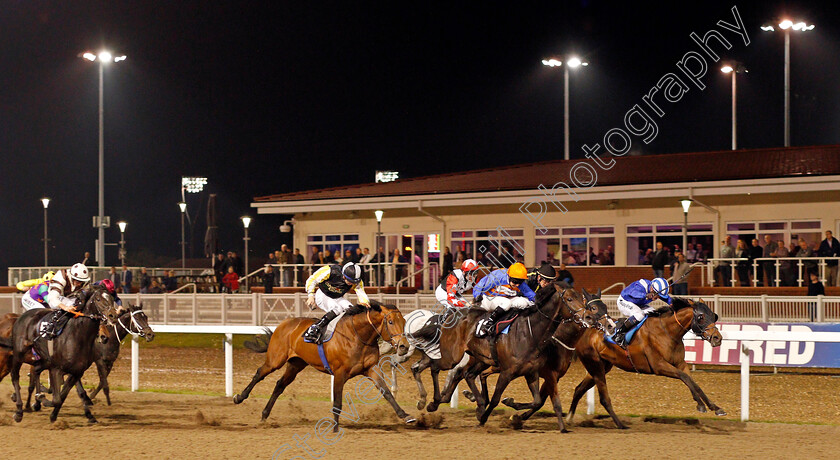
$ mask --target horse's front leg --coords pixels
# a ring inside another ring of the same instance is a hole
[[[697,403],[697,410],[702,413],[706,413],[706,406],[718,416],[725,416],[726,412],[723,409],[711,402],[707,396],[687,372],[687,364],[685,364],[685,370],[681,370],[666,361],[663,360],[653,363],[653,369],[655,374],[673,378],[681,380],[689,389],[693,397]]]
[[[377,371],[380,367],[374,366],[367,370],[365,374],[374,381],[374,383],[381,393],[392,407],[399,418],[403,419],[404,422],[408,424],[416,422],[416,419],[407,414],[398,404],[383,378]],[[340,395],[333,395],[337,398],[340,398]]]
[[[417,385],[419,393],[419,399],[417,403],[417,409],[422,410],[426,404],[427,398],[427,393],[421,379],[422,372],[431,365],[431,359],[423,352],[422,358],[411,367],[413,376]],[[394,373],[396,372],[396,367],[392,366],[392,376],[395,382],[396,381],[396,377]],[[435,394],[435,399],[439,398],[439,395]]]

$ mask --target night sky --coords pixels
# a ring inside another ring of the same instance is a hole
[[[0,283],[6,279],[6,266],[40,265],[43,261],[43,210],[39,198],[49,196],[50,263],[72,264],[95,247],[91,217],[97,213],[98,123],[98,65],[77,57],[82,51],[106,48],[129,59],[105,69],[105,110],[106,216],[127,221],[128,263],[137,251],[174,258],[180,257],[180,176],[199,175],[210,178],[206,191],[188,198],[192,213],[203,207],[209,192],[217,194],[222,249],[242,248],[241,214],[254,215],[252,248],[259,256],[286,241],[277,230],[281,217],[256,215],[248,206],[254,196],[373,181],[375,169],[395,169],[407,177],[563,158],[562,70],[543,67],[541,58],[574,51],[591,63],[571,76],[571,137],[573,158],[582,156],[581,145],[599,142],[608,129],[622,125],[624,115],[688,51],[700,51],[688,35],[716,28],[734,45],[721,56],[741,60],[750,72],[738,80],[739,147],[751,148],[783,145],[783,34],[762,32],[758,27],[787,13],[817,25],[815,30],[791,36],[792,146],[839,143],[840,14],[831,2],[705,2],[674,4],[587,1],[569,2],[327,2],[88,1],[58,2],[6,0],[0,18],[0,142],[4,170],[0,187]],[[651,144],[633,143],[632,155],[728,149],[730,145],[730,79],[719,72],[720,64],[710,64],[703,92],[693,86],[680,102],[665,105],[657,137]],[[718,19],[733,23],[732,6],[737,6],[749,34],[750,44],[716,26]],[[203,254],[204,213],[202,208],[194,229],[195,257]],[[120,239],[116,226],[105,231],[109,243]],[[106,263],[117,264],[116,249],[109,248]],[[736,162],[721,162],[721,168],[739,168]]]

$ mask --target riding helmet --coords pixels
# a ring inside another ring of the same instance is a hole
[[[354,284],[358,283],[361,279],[362,272],[360,267],[356,264],[352,262],[349,262],[343,266],[342,271],[343,276],[351,283]]]
[[[549,280],[553,280],[557,277],[555,268],[549,263],[543,263],[537,271],[538,275],[543,278]]]

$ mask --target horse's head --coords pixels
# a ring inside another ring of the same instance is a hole
[[[119,322],[130,334],[144,337],[148,343],[153,340],[155,335],[149,324],[148,318],[142,310],[142,303],[138,307],[129,303],[129,309],[119,318]],[[128,327],[124,325],[124,319],[129,321]]]
[[[406,354],[409,348],[409,343],[404,334],[405,324],[405,319],[399,310],[394,305],[376,304],[372,303],[372,309],[377,308],[373,305],[378,305],[382,317],[380,326],[378,331],[382,339],[390,343],[396,350],[398,355],[402,356]]]
[[[720,346],[722,342],[722,335],[716,326],[718,315],[711,310],[711,309],[701,298],[696,302],[689,300],[688,302],[692,305],[693,311],[693,317],[691,325],[691,329],[694,334],[709,342],[714,347]]]
[[[564,321],[573,321],[581,324],[585,327],[593,327],[597,322],[596,312],[598,308],[589,307],[581,294],[569,287],[564,287],[564,283],[555,285],[556,293],[554,297],[560,303],[557,315]]]
[[[615,323],[608,314],[607,309],[607,305],[601,300],[601,289],[599,288],[597,293],[593,294],[589,293],[585,288],[582,291],[586,302],[587,310],[592,309],[597,321],[596,327],[602,330],[608,334],[613,334],[615,327]]]
[[[103,286],[94,285],[87,289],[85,296],[84,305],[82,312],[89,315],[95,315],[102,316],[107,321],[109,325],[113,325],[119,315],[119,308],[115,302],[114,296]]]

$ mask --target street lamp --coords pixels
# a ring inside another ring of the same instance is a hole
[[[44,239],[43,237],[44,243],[44,266],[48,268],[48,242],[47,219],[47,210],[50,200],[49,198],[45,197],[41,199],[44,210]]]
[[[119,240],[120,248],[119,257],[121,261],[121,265],[125,265],[125,229],[128,224],[124,221],[119,221],[117,224],[120,230],[120,242]]]
[[[737,146],[737,111],[736,82],[736,73],[746,73],[748,72],[742,63],[734,62],[733,63],[724,65],[720,70],[725,74],[731,74],[732,86],[732,150],[736,150]]]
[[[187,207],[187,202],[182,201],[178,203],[181,211],[181,227],[182,265],[182,269],[186,268],[185,267],[185,214]]]
[[[808,25],[804,22],[794,22],[788,19],[784,19],[777,26],[783,30],[785,35],[784,92],[784,108],[785,112],[784,119],[784,147],[790,147],[790,53],[790,30],[799,31],[809,31],[814,29],[814,24]],[[760,28],[769,33],[776,29],[771,25],[765,25]]]
[[[377,268],[377,285],[380,286],[382,285],[381,280],[381,272],[383,260],[379,260],[379,250],[381,246],[381,221],[385,211],[379,210],[374,211],[377,221],[377,242],[376,246],[377,256],[377,262],[380,264]]]
[[[244,272],[245,280],[246,292],[249,292],[249,281],[248,277],[249,269],[249,254],[248,243],[250,239],[248,235],[248,230],[252,219],[248,216],[244,216],[241,218],[244,228],[244,239],[243,237],[245,252],[245,268]]]
[[[688,212],[693,200],[689,199],[685,199],[680,201],[684,212],[683,240],[683,254],[687,256],[687,230],[688,226],[687,219]]]
[[[97,253],[98,267],[104,267],[105,251],[105,245],[104,230],[105,226],[104,205],[104,89],[104,66],[112,62],[119,62],[126,59],[125,55],[114,57],[110,52],[102,50],[98,55],[88,51],[81,54],[82,58],[92,62],[99,61],[99,67],[99,164],[98,185],[99,189],[98,200],[98,218],[96,224],[98,230]]]
[[[564,68],[564,159],[569,161],[570,155],[570,151],[569,106],[569,68],[573,69],[582,66],[588,66],[588,62],[583,61],[579,58],[574,56],[566,60],[566,65]],[[543,65],[551,67],[557,67],[563,64],[562,60],[553,58],[546,60],[542,60]]]

